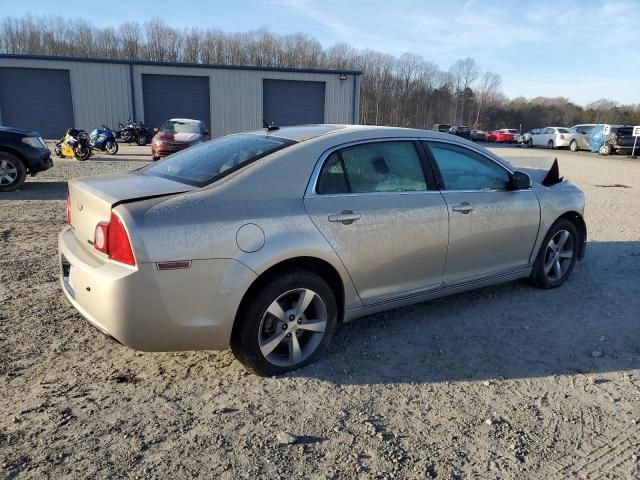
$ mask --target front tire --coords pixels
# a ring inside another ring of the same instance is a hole
[[[107,143],[106,147],[106,151],[109,155],[113,155],[117,154],[119,148],[117,142],[115,141],[113,141],[111,145],[111,147],[109,143]]]
[[[554,149],[554,144],[553,140],[550,140],[548,143],[548,148],[550,149]]]
[[[147,135],[141,134],[136,137],[136,141],[137,145],[142,146],[148,145],[147,144],[148,142]]]
[[[573,223],[565,219],[560,219],[553,224],[544,239],[537,256],[531,276],[532,283],[539,288],[548,289],[557,288],[565,282],[571,273],[576,263],[579,246],[581,242],[577,229]]]
[[[304,270],[294,270],[283,272],[263,283],[241,309],[236,320],[231,340],[231,350],[239,361],[248,369],[261,376],[279,375],[299,368],[313,361],[329,343],[336,327],[338,314],[336,298],[332,290],[320,276]]]
[[[535,147],[534,146],[533,141],[532,139],[529,139],[528,143],[528,147],[531,148]]]
[[[0,152],[0,191],[2,192],[13,191],[20,187],[25,182],[26,176],[26,168],[23,162],[16,156],[7,152]]]

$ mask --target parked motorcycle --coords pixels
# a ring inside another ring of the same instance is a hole
[[[119,129],[116,133],[117,137],[121,138],[125,143],[136,143],[141,146],[147,145],[149,142],[152,135],[142,121],[135,122],[129,119],[126,125],[121,123],[119,125]]]
[[[68,157],[83,161],[87,160],[91,154],[91,147],[89,141],[89,136],[86,131],[70,128],[67,131],[64,137],[55,144],[55,152],[58,157],[63,158]]]
[[[118,145],[116,141],[116,137],[115,132],[106,125],[102,125],[102,129],[95,129],[91,131],[89,142],[92,149],[108,153],[110,155],[115,155],[118,151]]]

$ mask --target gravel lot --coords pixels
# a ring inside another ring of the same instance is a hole
[[[148,163],[148,148],[123,147],[117,157],[95,158],[85,162],[55,160],[55,168],[28,181],[20,192],[0,195],[0,474],[4,478],[120,478],[445,478],[640,478],[640,160],[519,148],[499,148],[499,153],[517,162],[545,164],[557,154],[561,172],[586,191],[589,238],[586,261],[579,264],[564,288],[540,291],[523,282],[488,288],[365,318],[340,327],[329,350],[319,362],[283,378],[262,379],[246,373],[229,352],[139,353],[118,344],[87,323],[68,303],[58,282],[57,235],[65,223],[66,180],[77,176],[127,170]]]

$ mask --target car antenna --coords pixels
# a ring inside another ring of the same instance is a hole
[[[263,129],[264,127],[267,131],[267,132],[280,130],[279,129],[280,127],[273,125],[273,122],[270,123],[272,124],[268,124],[264,119],[262,121],[263,125]]]

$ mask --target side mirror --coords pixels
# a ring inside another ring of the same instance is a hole
[[[211,133],[210,131],[206,130],[203,132],[203,135],[210,135]]]
[[[157,127],[153,129],[154,133],[157,133],[159,131],[159,127],[158,129]]]
[[[521,172],[517,171],[513,173],[511,180],[514,191],[515,190],[522,190],[526,189],[531,188],[531,180],[528,174]]]

